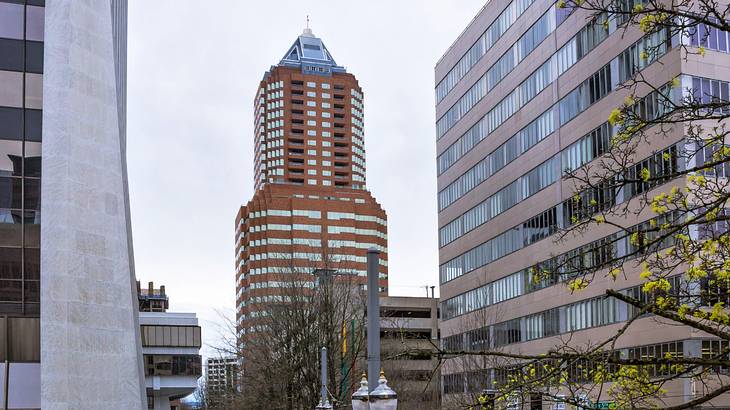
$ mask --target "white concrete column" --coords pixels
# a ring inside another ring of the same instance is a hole
[[[147,407],[141,370],[139,329],[136,324],[137,304],[131,267],[129,232],[125,194],[126,182],[122,152],[123,140],[115,63],[111,0],[80,1],[74,0],[51,0],[46,3],[45,14],[42,210],[41,238],[41,402],[43,410],[64,409],[133,409]]]

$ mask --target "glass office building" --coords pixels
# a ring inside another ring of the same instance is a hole
[[[0,2],[0,224],[0,323],[0,362],[7,362],[9,367],[2,391],[8,391],[7,403],[11,407],[39,407],[40,365],[40,213],[42,121],[42,108],[44,29],[44,1]],[[18,382],[24,387],[9,389],[10,384],[15,388]]]

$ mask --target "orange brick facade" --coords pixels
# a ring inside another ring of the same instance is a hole
[[[260,188],[264,182],[360,188],[365,187],[365,161],[363,131],[363,115],[362,92],[355,77],[348,73],[336,73],[331,76],[303,74],[297,68],[285,67],[274,67],[261,82],[255,103],[255,125],[256,134],[254,172],[255,188]]]
[[[363,130],[363,93],[355,77],[336,65],[320,40],[305,32],[295,43],[280,64],[271,68],[263,77],[255,97],[254,197],[237,213],[235,229],[237,300],[237,320],[239,337],[244,338],[257,330],[256,322],[268,302],[284,302],[283,286],[293,278],[314,280],[312,274],[316,269],[333,269],[339,274],[352,275],[358,283],[366,284],[366,256],[368,248],[377,248],[381,251],[379,268],[381,292],[387,290],[387,219],[385,211],[365,187],[365,156]],[[321,60],[307,58],[308,48],[320,47]]]

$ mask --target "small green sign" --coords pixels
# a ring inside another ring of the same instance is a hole
[[[617,408],[615,402],[611,401],[602,401],[595,403],[594,408],[597,409],[615,409]]]

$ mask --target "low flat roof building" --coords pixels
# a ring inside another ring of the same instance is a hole
[[[170,402],[191,394],[198,386],[198,378],[202,375],[201,358],[199,352],[201,345],[201,330],[195,313],[167,312],[168,298],[164,291],[164,286],[154,290],[152,282],[150,282],[151,292],[139,292],[140,307],[149,307],[151,311],[139,311],[139,319],[141,331],[145,381],[149,409],[160,410],[172,410]],[[162,311],[157,311],[155,306],[166,306]]]

